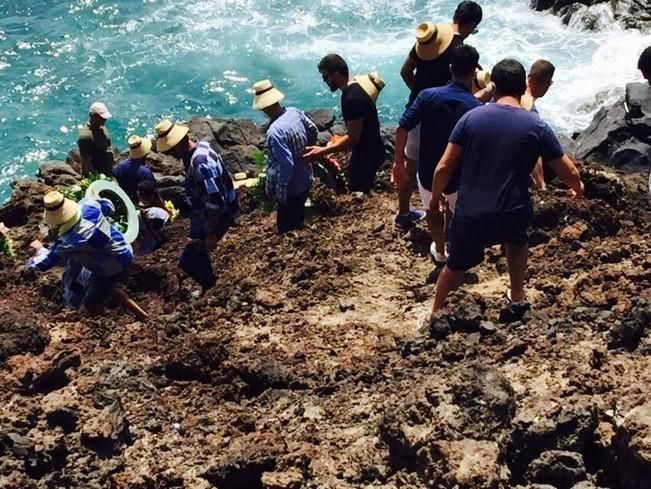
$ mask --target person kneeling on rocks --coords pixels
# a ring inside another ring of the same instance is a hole
[[[529,179],[538,157],[542,157],[563,182],[572,189],[572,194],[579,199],[583,194],[583,184],[574,163],[565,155],[557,138],[549,126],[535,113],[522,109],[520,100],[526,89],[526,74],[522,65],[514,59],[504,59],[493,67],[491,78],[496,86],[496,102],[473,109],[464,115],[455,126],[446,149],[434,173],[430,209],[433,213],[444,201],[444,192],[458,167],[461,171],[456,208],[449,228],[450,252],[448,260],[437,281],[433,308],[434,312],[442,308],[449,293],[461,285],[465,271],[483,262],[485,247],[504,243],[510,282],[509,299],[515,304],[526,304],[524,284],[528,254],[528,226],[533,213],[529,192]]]
[[[65,286],[77,282],[79,274],[85,269],[86,275],[84,283],[85,291],[77,290],[77,294],[83,294],[83,304],[92,315],[100,312],[103,300],[115,286],[133,260],[132,249],[118,230],[106,218],[116,210],[108,199],[94,198],[85,198],[78,203],[66,198],[59,191],[51,191],[44,196],[45,222],[56,237],[51,247],[46,250],[38,240],[32,244],[37,250],[37,255],[28,261],[27,267],[45,271],[57,265],[66,265]],[[82,301],[71,299],[69,303],[78,307]]]
[[[135,254],[139,256],[148,254],[159,248],[166,241],[165,228],[170,223],[170,216],[159,196],[157,190],[157,185],[155,181],[146,180],[138,183],[137,190],[138,206],[140,210],[139,217],[139,234],[133,244]]]
[[[185,183],[186,193],[191,205],[191,212],[189,236],[191,241],[185,247],[179,260],[179,267],[203,288],[193,294],[200,295],[216,283],[208,252],[216,248],[217,243],[233,224],[235,219],[239,214],[239,203],[232,179],[224,166],[221,156],[216,153],[207,142],[195,142],[190,140],[188,127],[174,123],[167,118],[156,125],[157,138],[156,142],[158,151],[175,157],[183,161],[186,179]]]
[[[268,79],[253,84],[254,97],[253,108],[264,112],[271,121],[266,133],[267,162],[266,179],[266,193],[277,201],[277,228],[279,234],[304,227],[305,205],[313,179],[311,164],[302,157],[307,146],[315,144],[318,132],[316,125],[301,111],[293,107],[285,108],[278,103],[284,98],[284,94],[274,87]]]

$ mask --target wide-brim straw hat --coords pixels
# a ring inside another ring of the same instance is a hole
[[[416,29],[416,41],[415,49],[416,53],[420,59],[428,61],[438,58],[450,45],[454,37],[454,32],[451,24],[434,24],[429,22],[425,22],[418,25]]]
[[[476,70],[475,75],[474,82],[478,89],[482,89],[486,87],[490,83],[491,79],[490,72],[483,70]]]
[[[276,88],[273,85],[269,80],[263,80],[255,83],[252,88],[254,93],[254,98],[252,106],[254,110],[262,110],[279,102],[284,98],[284,94]]]
[[[141,159],[145,158],[152,148],[152,144],[151,140],[147,137],[143,138],[137,135],[133,135],[128,138],[129,154],[130,159]]]
[[[43,201],[45,209],[44,219],[46,224],[50,226],[59,226],[69,221],[78,215],[79,207],[77,203],[64,197],[59,191],[50,191],[44,196]]]
[[[169,119],[164,119],[155,126],[157,136],[156,138],[157,152],[164,152],[176,146],[189,132],[189,128],[175,123]]]
[[[376,102],[380,92],[385,86],[385,82],[377,71],[375,71],[365,75],[358,75],[353,78],[370,97],[374,103]]]

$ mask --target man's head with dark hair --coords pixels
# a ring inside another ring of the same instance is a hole
[[[545,95],[552,84],[555,70],[555,66],[550,62],[543,59],[539,59],[534,62],[531,67],[527,78],[527,82],[531,95],[535,98],[539,98]]]
[[[651,84],[651,45],[642,52],[639,58],[637,67],[642,73],[645,79]]]
[[[481,6],[472,0],[464,0],[457,5],[453,18],[453,23],[457,26],[459,34],[463,40],[471,34],[477,32],[476,29],[480,23],[483,15]]]
[[[454,48],[451,53],[451,62],[450,66],[451,72],[454,78],[464,78],[473,76],[478,65],[479,58],[479,54],[475,48],[469,45],[462,44]]]
[[[349,73],[347,64],[343,58],[337,54],[331,53],[322,58],[318,64],[318,69],[322,76],[323,80],[328,86],[332,92],[344,87],[348,83]]]
[[[146,205],[150,204],[156,196],[157,188],[157,182],[150,180],[146,180],[138,183],[137,187],[137,191],[138,197],[141,202]]]
[[[516,60],[507,58],[500,61],[493,67],[491,74],[491,80],[496,84],[496,98],[503,96],[511,96],[519,99],[524,93],[526,89],[526,73],[522,64]]]

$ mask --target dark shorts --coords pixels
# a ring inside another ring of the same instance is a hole
[[[349,190],[352,192],[361,192],[368,193],[371,189],[374,183],[377,172],[383,162],[383,157],[363,155],[359,152],[353,152],[350,159],[348,168]]]
[[[514,210],[478,218],[468,218],[457,215],[453,216],[448,233],[448,239],[450,243],[450,253],[447,263],[449,269],[455,271],[465,271],[483,262],[485,248],[497,244],[505,244],[522,245],[527,244],[528,240],[527,230],[532,216],[532,211],[528,206]]]
[[[117,274],[109,276],[99,276],[95,274],[92,274],[84,299],[84,304],[92,306],[100,305],[104,300],[111,289],[116,286],[120,279],[124,276],[124,272],[122,272]]]

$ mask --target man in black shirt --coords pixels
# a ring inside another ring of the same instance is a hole
[[[318,67],[324,81],[332,91],[341,90],[341,109],[348,133],[337,141],[324,147],[318,146],[307,146],[304,157],[309,161],[314,161],[328,154],[341,151],[352,150],[348,169],[349,187],[352,192],[369,192],[373,185],[377,171],[385,158],[384,147],[380,132],[379,120],[375,105],[370,97],[357,82],[349,78],[349,71],[346,62],[338,54],[328,54],[319,62]]]
[[[409,53],[401,69],[401,75],[410,92],[407,108],[409,107],[423,89],[445,86],[451,79],[450,67],[452,50],[461,44],[471,34],[477,32],[477,27],[482,19],[482,9],[475,1],[463,0],[456,8],[451,24],[433,24],[428,22],[422,23],[416,28],[416,43]],[[408,227],[425,216],[421,211],[410,210],[409,203],[412,191],[416,184],[416,170],[419,157],[420,125],[409,132],[407,143],[405,150],[407,175],[395,175],[396,170],[402,170],[394,168],[394,180],[399,187],[399,211],[395,220],[397,225],[404,228]]]

